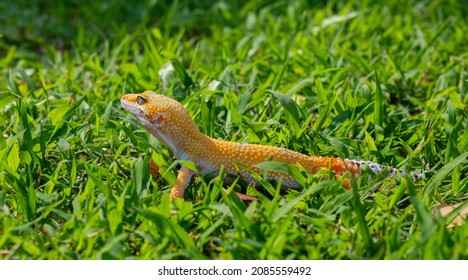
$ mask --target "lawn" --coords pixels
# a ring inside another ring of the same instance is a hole
[[[455,214],[442,218],[436,209],[441,204],[455,204],[468,199],[468,6],[459,1],[267,1],[263,0],[241,1],[110,1],[0,1],[0,259],[468,259],[468,225],[448,227]],[[301,174],[304,188],[298,191],[282,190],[279,185],[265,182],[259,190],[239,184],[228,186],[229,193],[222,192],[222,178],[199,178],[192,181],[183,201],[169,202],[169,192],[178,170],[170,151],[141,127],[138,121],[120,107],[120,95],[153,89],[176,99],[185,105],[201,132],[219,139],[284,147],[306,154],[370,160],[411,172],[430,168],[420,181],[385,178],[385,172],[372,177],[362,176],[348,192],[342,188],[339,180],[318,174]],[[234,191],[255,195],[260,199],[246,205],[235,196]],[[161,178],[152,178],[149,172],[150,158],[160,166]]]

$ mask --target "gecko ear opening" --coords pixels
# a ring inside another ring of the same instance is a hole
[[[165,116],[162,114],[158,114],[153,117],[151,122],[155,125],[161,125],[165,120]]]

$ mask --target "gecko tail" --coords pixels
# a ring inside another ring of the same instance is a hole
[[[383,170],[389,169],[390,171],[388,177],[398,178],[397,173],[406,178],[407,173],[396,168],[391,167],[373,162],[369,161],[355,160],[349,159],[345,159],[345,163],[347,164],[349,170],[355,174],[355,178],[358,178],[362,167],[365,166],[369,167],[373,173],[377,174],[379,172]],[[429,165],[427,164],[424,171],[420,173],[411,172],[410,174],[414,182],[421,178],[423,174],[429,171]]]

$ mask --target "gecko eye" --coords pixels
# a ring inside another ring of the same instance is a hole
[[[144,105],[142,104],[146,103],[147,100],[144,98],[140,96],[138,96],[137,99],[137,104],[140,105]]]

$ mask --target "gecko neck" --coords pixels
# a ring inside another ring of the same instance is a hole
[[[199,155],[211,150],[214,144],[212,139],[202,133],[194,127],[194,129],[190,129],[190,132],[183,129],[157,129],[152,131],[152,134],[166,145],[173,153],[176,158],[180,160],[193,160]]]
[[[177,159],[189,160],[196,161],[199,157],[203,157],[203,155],[210,152],[214,148],[214,143],[212,139],[197,130],[197,133],[192,134],[188,137],[186,137],[181,141],[177,151],[173,151]]]

